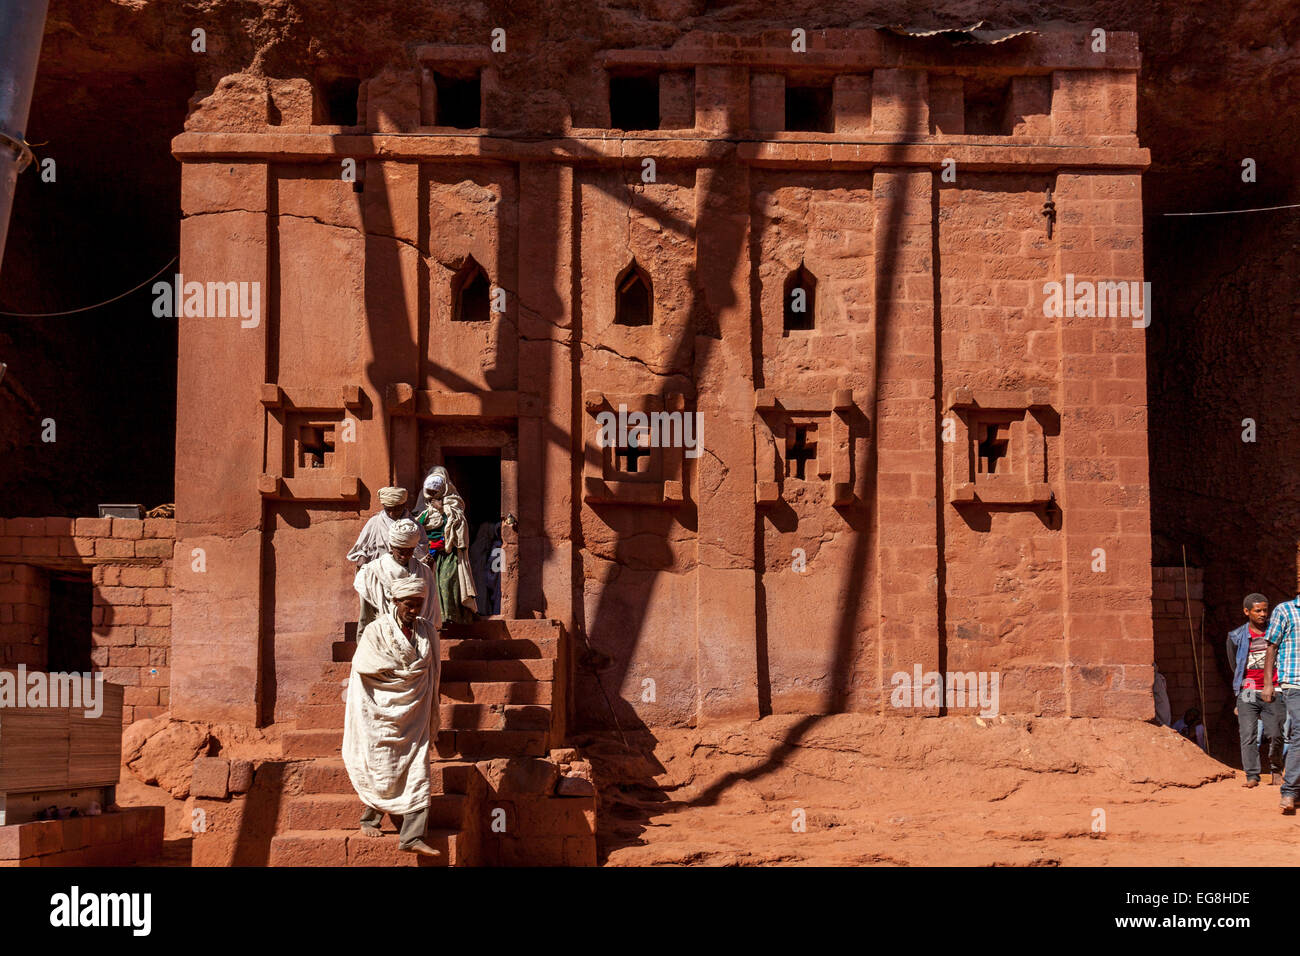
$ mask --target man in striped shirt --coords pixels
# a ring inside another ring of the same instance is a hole
[[[1281,696],[1291,723],[1287,739],[1288,746],[1281,792],[1281,813],[1290,815],[1295,813],[1297,795],[1300,791],[1300,597],[1275,606],[1265,638],[1268,644],[1263,671],[1268,675],[1276,664]],[[1274,690],[1267,679],[1258,696],[1267,704],[1273,700]]]

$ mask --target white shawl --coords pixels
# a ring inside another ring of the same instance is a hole
[[[403,634],[394,613],[389,612],[373,621],[360,637],[352,663],[347,692],[342,757],[352,785],[364,804],[380,811],[400,815],[417,812],[430,804],[429,762],[431,737],[438,732],[439,716],[438,702],[440,667],[437,632],[427,620],[416,619],[409,638]]]
[[[389,532],[398,519],[390,518],[385,510],[382,509],[369,518],[354,545],[347,555],[347,560],[364,564],[376,559],[389,550]],[[421,539],[417,547],[417,553],[424,553],[427,549],[427,539],[421,526]],[[408,508],[401,517],[412,518],[411,512]]]
[[[362,567],[354,577],[354,590],[382,616],[389,614],[393,608],[391,585],[398,578],[414,575],[422,577],[426,586],[425,601],[420,616],[426,619],[435,627],[441,626],[441,618],[438,606],[436,582],[433,574],[425,564],[413,556],[406,567],[402,567],[393,557],[390,550]]]

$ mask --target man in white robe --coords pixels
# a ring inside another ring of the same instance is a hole
[[[409,576],[397,579],[392,586],[393,607],[371,623],[361,635],[352,663],[347,692],[342,756],[349,778],[364,806],[360,826],[362,835],[378,838],[384,813],[389,813],[399,831],[399,849],[437,858],[441,853],[424,842],[430,802],[430,741],[438,729],[440,668],[437,629],[418,616],[430,588],[424,578]]]
[[[389,532],[396,521],[413,518],[407,505],[408,495],[406,489],[398,487],[383,487],[376,493],[382,509],[370,517],[362,529],[356,542],[347,555],[347,560],[362,566],[379,557],[389,549]],[[421,527],[419,552],[423,553],[428,548],[424,533]]]
[[[389,533],[389,550],[360,569],[354,577],[354,587],[361,599],[362,605],[357,635],[361,635],[368,623],[392,609],[391,586],[400,578],[415,576],[425,581],[427,588],[425,603],[420,615],[439,627],[441,620],[437,607],[436,586],[432,573],[415,554],[420,540],[419,526],[408,518],[394,523]]]

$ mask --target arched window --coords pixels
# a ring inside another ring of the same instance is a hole
[[[487,321],[490,317],[491,290],[487,274],[471,256],[467,258],[465,264],[453,281],[453,320],[463,322]]]
[[[815,309],[816,277],[802,264],[790,274],[785,283],[783,300],[784,324],[785,332],[810,330],[814,329]]]
[[[652,324],[653,316],[653,294],[652,285],[649,277],[634,259],[619,276],[616,282],[616,298],[615,323],[626,326],[647,326]]]

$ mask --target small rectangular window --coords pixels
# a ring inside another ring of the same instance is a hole
[[[610,127],[626,131],[655,130],[660,129],[660,114],[659,101],[660,85],[658,75],[613,75],[609,76],[610,106]]]
[[[830,85],[820,86],[805,85],[795,86],[787,82],[785,90],[785,130],[790,131],[813,132],[833,132],[834,124],[832,89]]]
[[[359,78],[351,76],[338,76],[319,80],[317,87],[322,125],[353,126],[358,125],[358,106],[360,86]]]
[[[966,77],[963,84],[964,104],[964,133],[970,135],[1010,135],[1012,131],[1008,109],[1010,78],[988,78]]]
[[[433,78],[435,93],[434,121],[432,125],[460,129],[473,129],[481,126],[481,85],[480,74],[476,71],[471,75],[457,75],[434,71]]]

